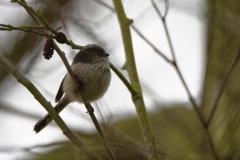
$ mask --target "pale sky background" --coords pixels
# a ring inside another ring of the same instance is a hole
[[[201,94],[203,76],[205,71],[203,64],[205,60],[205,23],[202,17],[203,15],[204,4],[199,0],[181,0],[181,2],[170,1],[171,6],[167,18],[167,23],[173,43],[177,61],[194,98],[200,98]],[[163,105],[176,102],[188,102],[188,97],[173,67],[167,63],[159,56],[131,29],[137,67],[140,79],[142,83],[145,101],[149,112],[153,111],[153,105],[156,101]],[[57,140],[67,140],[59,128],[53,123],[38,134],[33,133],[33,126],[37,120],[28,119],[3,112],[0,112],[0,120],[1,124],[0,137],[0,160],[13,160],[17,157],[23,157],[30,154],[22,151],[16,152],[8,151],[8,148],[27,147],[53,142]],[[124,0],[124,4],[125,10],[128,17],[134,19],[134,23],[141,32],[164,53],[167,57],[171,57],[169,47],[162,24],[156,13],[152,7],[150,1],[140,0],[132,2]],[[135,115],[135,109],[129,93],[126,88],[112,71],[112,80],[108,91],[104,97],[96,103],[102,106],[101,110],[106,116],[115,115],[114,121],[126,115]],[[10,75],[0,87],[0,100],[8,103],[12,106],[19,107],[21,111],[36,114],[34,115],[44,116],[46,111],[22,85],[16,82],[15,78]],[[54,98],[62,79],[66,72],[64,66],[57,67],[55,74],[38,76],[41,71],[41,66],[53,66],[61,60],[55,53],[53,57],[49,62],[43,59],[34,67],[38,73],[32,72],[27,76],[37,87],[46,98],[54,105]],[[124,55],[120,32],[116,17],[116,15],[110,16],[113,20],[106,24],[102,23],[96,29],[108,45],[105,49],[110,55],[110,61],[120,68],[124,63]],[[90,119],[85,113],[86,111],[85,107],[81,104],[74,103],[62,112],[61,116],[71,129],[81,129],[88,132],[96,131]],[[11,24],[16,26],[21,25],[14,21],[17,15],[20,23],[21,21],[21,15],[26,13],[21,7],[13,7],[12,3],[8,3],[4,0],[0,0],[0,23]],[[76,44],[83,45],[93,43],[92,39],[81,37],[77,33],[68,35]],[[10,43],[3,37],[15,35],[16,31],[10,32],[0,32],[0,47],[4,47],[4,43]],[[73,56],[67,53],[76,53],[77,51],[72,51],[65,45],[59,45],[66,54],[71,63]],[[94,15],[97,19],[110,12],[103,7],[103,15]],[[25,61],[18,65],[24,69]],[[1,90],[8,90],[8,93],[1,93]],[[112,1],[107,1],[108,4],[112,6]],[[161,9],[164,9],[164,5],[160,5]],[[100,119],[99,115],[95,109],[98,118]],[[126,77],[126,72],[122,71]],[[17,91],[19,92],[11,92],[11,90]]]

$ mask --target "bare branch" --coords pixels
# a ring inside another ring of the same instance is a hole
[[[34,25],[26,26],[20,26],[16,27],[11,25],[0,24],[1,27],[0,28],[1,31],[7,31],[18,30],[26,32],[30,32],[43,36],[50,38],[54,38],[55,37],[46,33],[44,33],[34,30],[35,29],[42,29],[46,27],[44,26],[38,26]]]
[[[169,8],[169,0],[165,0],[165,12],[163,16],[165,20],[166,15],[167,16]]]
[[[173,59],[173,63],[172,64],[175,69],[176,69],[178,76],[179,76],[182,83],[187,93],[192,105],[197,116],[201,124],[208,141],[211,151],[215,159],[215,160],[219,160],[219,157],[216,151],[210,134],[207,127],[207,123],[206,123],[202,114],[198,106],[194,100],[192,94],[191,94],[189,89],[185,81],[177,63],[173,46],[172,41],[170,37],[168,28],[166,24],[166,17],[162,15],[156,4],[154,0],[151,0],[153,6],[163,24],[164,28],[167,38]]]

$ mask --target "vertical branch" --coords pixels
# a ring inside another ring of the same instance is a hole
[[[125,13],[124,10],[121,0],[113,0],[113,2],[121,30],[122,38],[122,39],[124,46],[126,61],[126,67],[128,74],[130,78],[130,82],[135,91],[138,93],[136,96],[132,97],[133,102],[135,105],[136,110],[141,129],[143,135],[144,141],[148,154],[148,159],[153,160],[157,160],[158,158],[157,149],[155,139],[155,137],[152,132],[148,118],[148,117],[142,94],[141,88],[137,72],[134,55],[130,30],[130,26],[133,21],[127,18]]]

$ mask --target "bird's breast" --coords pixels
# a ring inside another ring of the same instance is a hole
[[[80,63],[76,63],[71,66],[71,67],[76,78],[82,85],[82,91],[86,100],[86,101],[90,102],[95,101],[103,96],[107,90],[110,83],[111,77],[111,75],[109,67],[101,64],[94,64]],[[68,73],[64,81],[63,88],[64,91],[66,95],[67,96],[74,101],[82,102],[82,100],[78,93],[78,92],[69,74]]]

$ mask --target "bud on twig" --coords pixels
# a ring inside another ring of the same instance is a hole
[[[66,35],[62,32],[58,32],[55,36],[55,38],[57,42],[62,44],[66,42],[67,40],[67,39]]]

